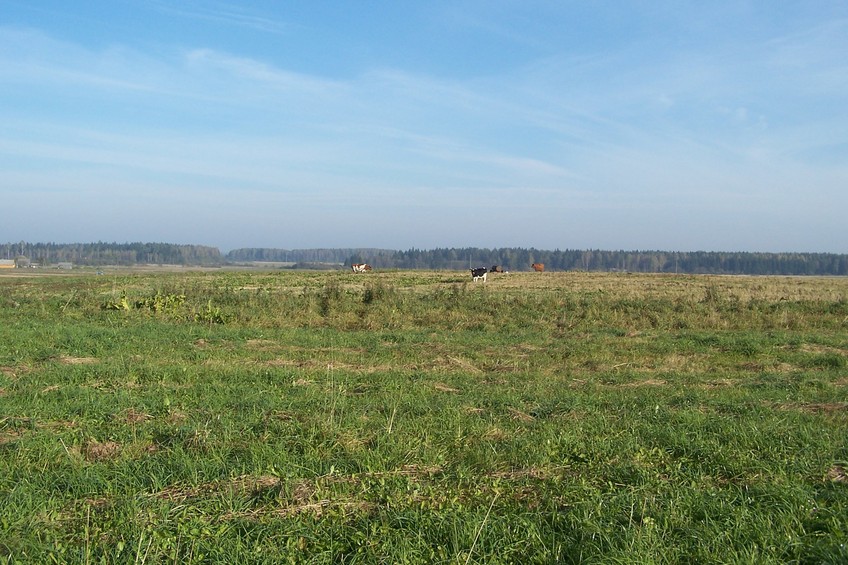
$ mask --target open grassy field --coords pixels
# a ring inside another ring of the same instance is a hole
[[[484,285],[459,272],[193,272],[107,273],[0,277],[0,563],[848,563],[848,279],[555,273],[491,275]]]

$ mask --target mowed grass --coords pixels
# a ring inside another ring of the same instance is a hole
[[[467,272],[377,272],[360,276],[343,272],[206,272],[0,277],[0,562],[16,563],[848,563],[848,279],[512,272],[473,285]]]

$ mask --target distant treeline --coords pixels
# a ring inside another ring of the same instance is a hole
[[[533,262],[544,263],[547,271],[597,271],[720,274],[779,275],[848,275],[848,255],[821,253],[692,252],[575,250],[541,250],[533,248],[439,248],[430,250],[412,249],[404,251],[374,248],[300,249],[252,248],[234,250],[224,255],[216,247],[159,243],[89,243],[83,244],[29,243],[21,242],[0,245],[0,258],[15,259],[22,256],[37,264],[48,266],[63,262],[94,266],[111,265],[168,264],[214,266],[236,263],[255,262],[285,263],[295,267],[326,265],[348,266],[353,263],[369,263],[376,269],[434,269],[459,270],[474,267],[500,265],[506,270],[528,271]]]
[[[439,248],[430,250],[412,249],[405,251],[381,249],[327,249],[293,250],[260,248],[233,250],[225,256],[227,261],[312,262],[323,262],[347,265],[366,262],[379,269],[442,269],[459,270],[474,267],[500,265],[506,270],[529,271],[533,262],[544,263],[547,271],[602,271],[713,274],[758,274],[811,275],[848,275],[848,254],[798,253],[703,252],[568,250],[541,250],[533,248]]]
[[[361,258],[361,256],[376,257],[390,256],[397,251],[372,248],[326,248],[304,249],[250,248],[234,249],[225,255],[225,260],[229,262],[270,262],[347,264],[364,262],[358,259],[350,261],[352,257]]]
[[[462,269],[480,266],[502,265],[505,270],[529,271],[531,263],[544,263],[546,271],[605,271],[710,274],[790,275],[848,275],[848,254],[805,253],[698,252],[563,250],[546,250],[519,248],[484,249],[474,248],[444,248],[446,249],[397,251],[390,254],[380,253],[373,256],[364,253],[353,258],[360,262],[369,262],[376,268],[420,269]]]
[[[160,243],[77,243],[69,244],[20,242],[0,245],[0,256],[10,259],[25,257],[33,264],[48,266],[66,262],[82,265],[98,266],[111,265],[129,266],[143,264],[219,265],[225,262],[219,248],[209,246]]]

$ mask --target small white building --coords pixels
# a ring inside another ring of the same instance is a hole
[[[0,269],[12,269],[16,267],[16,264],[15,260],[12,260],[0,259]]]

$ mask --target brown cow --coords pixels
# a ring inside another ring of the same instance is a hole
[[[353,273],[361,273],[368,272],[372,270],[372,266],[362,263],[364,264],[352,264],[351,266]]]
[[[533,263],[531,266],[535,272],[544,272],[544,263]]]

